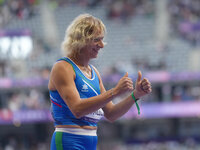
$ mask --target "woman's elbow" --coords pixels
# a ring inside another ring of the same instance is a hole
[[[117,119],[117,118],[110,116],[105,116],[106,119],[111,123],[115,122]]]
[[[73,116],[74,115],[76,119],[80,119],[82,116],[79,114],[75,114],[74,112]]]
[[[75,118],[79,119],[84,116],[82,112],[80,111],[75,110],[71,112],[73,113],[71,114],[73,114]]]
[[[73,105],[75,106],[69,107],[71,112],[74,116],[75,118],[79,119],[85,115],[83,110],[77,105]]]

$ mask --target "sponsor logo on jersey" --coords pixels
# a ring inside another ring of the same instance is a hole
[[[85,83],[83,86],[82,84],[82,88],[81,91],[84,92],[88,92],[88,87]]]

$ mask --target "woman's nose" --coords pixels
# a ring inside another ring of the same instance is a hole
[[[104,44],[103,40],[100,40],[98,43],[98,47],[103,48],[104,48]]]

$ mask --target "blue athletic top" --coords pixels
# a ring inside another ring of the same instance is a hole
[[[97,126],[97,122],[102,118],[104,114],[102,109],[97,110],[97,111],[80,118],[79,119],[74,116],[70,110],[67,105],[61,97],[57,90],[55,91],[50,91],[52,90],[49,91],[50,95],[50,99],[52,103],[51,106],[52,115],[54,119],[55,120],[54,125],[68,125],[93,126]],[[77,89],[79,93],[81,99],[84,100],[84,99],[99,95],[100,94],[100,90],[99,79],[91,64],[90,66],[92,70],[92,78],[90,79],[85,76],[79,68],[73,61],[66,57],[63,57],[56,61],[60,61],[63,60],[71,64],[76,75],[76,77],[74,81]]]

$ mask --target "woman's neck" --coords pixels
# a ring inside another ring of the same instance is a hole
[[[89,63],[89,60],[81,56],[75,56],[69,55],[68,57],[76,64],[79,66],[86,67],[88,67]]]
[[[91,78],[92,78],[91,66],[90,68],[89,64],[89,60],[88,59],[84,59],[84,57],[78,57],[68,56],[68,58],[69,58],[76,64],[86,77]]]

